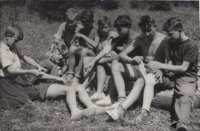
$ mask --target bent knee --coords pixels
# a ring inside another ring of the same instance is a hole
[[[145,81],[147,84],[151,84],[155,85],[156,83],[154,74],[147,74],[146,77]]]
[[[135,83],[136,84],[140,86],[138,87],[142,87],[143,89],[145,81],[143,78],[138,78]]]
[[[78,49],[78,47],[73,45],[71,45],[69,49],[69,54],[74,54]]]
[[[118,72],[121,70],[122,66],[122,64],[118,62],[112,62],[111,69],[113,73]]]

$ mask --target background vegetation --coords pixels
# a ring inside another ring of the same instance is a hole
[[[54,35],[58,29],[59,25],[65,20],[64,13],[69,7],[74,7],[79,13],[86,9],[91,9],[94,13],[96,25],[98,18],[104,15],[108,16],[112,22],[116,19],[118,15],[127,14],[133,19],[133,29],[140,33],[137,23],[140,16],[147,14],[151,15],[155,18],[157,25],[157,30],[162,33],[165,33],[161,30],[164,21],[171,17],[176,16],[181,18],[185,27],[184,28],[186,35],[199,43],[199,2],[187,2],[183,1],[179,2],[163,2],[155,1],[157,2],[141,1],[143,2],[127,0],[126,1],[120,0],[70,0],[66,1],[38,0],[15,0],[17,1],[0,2],[0,37],[3,38],[5,30],[11,23],[15,23],[22,27],[25,36],[23,41],[21,41],[18,45],[22,50],[23,53],[33,58],[38,62],[44,59],[44,55],[50,45],[51,45]],[[170,119],[170,115],[168,111],[152,108],[152,113],[154,122],[148,126],[138,126],[136,127],[116,122],[109,121],[107,115],[97,116],[93,119],[83,119],[82,121],[74,122],[70,122],[70,115],[63,100],[59,100],[55,101],[47,101],[43,103],[39,102],[31,102],[21,109],[14,111],[5,111],[1,112],[0,124],[2,124],[0,129],[3,131],[18,130],[18,131],[25,130],[23,131],[33,130],[37,131],[42,130],[92,130],[124,130],[153,131],[157,130],[160,131],[169,131]],[[194,109],[191,116],[191,121],[189,127],[192,131],[196,131],[200,129],[200,109]],[[135,116],[140,113],[139,108],[135,110],[131,109],[127,115],[128,120],[132,121]]]

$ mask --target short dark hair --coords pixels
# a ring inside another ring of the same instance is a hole
[[[111,23],[107,16],[105,16],[101,17],[98,21],[98,26],[102,26],[106,24],[109,24],[107,25],[111,26]]]
[[[163,31],[177,30],[181,30],[179,29],[183,30],[183,25],[180,19],[176,17],[173,17],[169,19],[165,22],[163,27]]]
[[[80,15],[81,22],[82,21],[87,21],[85,22],[89,21],[93,21],[94,17],[94,15],[92,11],[90,10],[87,10],[83,11]]]
[[[115,28],[120,27],[126,27],[130,28],[132,25],[132,19],[127,15],[119,15],[116,20],[115,19],[114,26]]]
[[[151,26],[151,25],[155,26],[155,21],[153,17],[149,15],[144,15],[142,16],[141,16],[139,21],[138,24],[139,28],[141,25],[147,25]]]
[[[22,29],[20,29],[22,28],[17,25],[13,24],[9,26],[8,27],[5,32],[5,37],[13,37],[15,34],[18,35],[18,40],[22,40],[24,36],[23,33]]]

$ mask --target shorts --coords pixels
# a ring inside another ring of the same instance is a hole
[[[145,81],[149,83],[155,84],[155,89],[159,91],[165,90],[169,90],[175,88],[176,84],[175,83],[176,77],[174,76],[170,76],[163,74],[162,78],[162,82],[161,83],[157,82],[156,82],[154,74],[147,74],[146,79]]]
[[[47,90],[49,89],[50,85],[54,84],[52,83],[39,83],[39,84],[34,86],[34,87],[39,93],[39,99],[43,100],[44,101],[46,97]]]
[[[143,77],[142,73],[141,73],[138,65],[131,65],[132,70],[134,73],[136,79],[135,80],[137,80],[139,78]],[[123,65],[126,75],[126,76],[130,78],[131,77],[130,73],[130,69],[128,65],[129,64],[123,63],[121,64]]]

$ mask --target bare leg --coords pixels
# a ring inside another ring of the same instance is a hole
[[[76,99],[75,92],[76,92],[74,88],[58,84],[52,84],[48,89],[46,94],[46,98],[54,98],[60,96],[64,96],[65,94],[66,98],[66,102],[67,102],[69,107],[71,111],[71,119],[74,120],[81,119],[79,118],[85,117],[89,117],[95,114],[96,113],[96,109],[94,108],[88,108],[84,110],[79,110],[76,104]]]
[[[73,76],[72,74],[74,74],[75,66],[75,61],[76,61],[75,57],[76,59],[75,54],[77,53],[78,49],[76,46],[72,45],[69,50],[68,67],[69,66],[68,72],[69,72],[67,75],[67,79],[70,80],[74,77]]]
[[[126,74],[126,73],[123,65],[117,61],[114,61],[113,60],[111,69],[112,71],[114,81],[118,94],[119,97],[124,97],[126,96],[125,91],[125,84],[122,74],[122,72],[125,76]],[[129,71],[128,75],[129,74],[131,75],[128,77],[132,77],[129,79],[133,79],[134,81],[135,75],[130,64],[128,65],[127,66]]]
[[[96,114],[100,114],[107,113],[105,112],[114,108],[111,107],[99,107],[93,103],[92,102],[89,97],[85,89],[83,88],[85,87],[80,87],[85,85],[83,85],[79,85],[75,87],[75,88],[78,93],[79,98],[82,103],[87,107],[89,108],[93,108],[93,106],[96,110]]]
[[[61,96],[66,96],[66,102],[67,102],[69,107],[71,111],[71,113],[72,115],[79,111],[80,111],[77,106],[76,104],[76,100],[75,91],[74,89],[69,87],[70,86],[66,86],[58,84],[52,84],[48,89],[46,94],[46,98],[53,98]]]
[[[97,67],[95,66],[88,72],[87,72],[84,70],[84,78],[83,87],[86,89],[94,78],[96,73],[95,68]],[[85,67],[87,64],[89,62],[93,59],[95,58],[93,57],[85,57],[84,60],[84,69]]]
[[[83,65],[84,57],[89,56],[95,56],[95,53],[91,50],[87,48],[83,48],[80,53],[80,58],[78,66],[78,68],[75,74],[78,76],[80,76],[81,72],[83,68]]]
[[[154,75],[150,74],[147,74],[146,77],[146,81],[144,90],[143,99],[143,104],[142,109],[144,109],[149,111],[151,103],[153,99],[154,93],[154,88],[155,84]]]
[[[141,78],[137,79],[137,80],[134,84],[133,88],[128,96],[122,105],[122,107],[126,110],[134,103],[136,102],[139,97],[142,90],[144,86],[144,79],[142,78]]]

